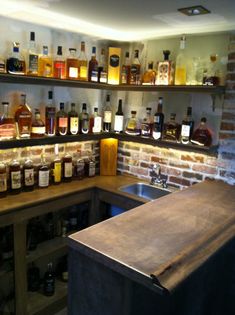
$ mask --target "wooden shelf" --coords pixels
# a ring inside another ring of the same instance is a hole
[[[19,75],[4,74],[0,73],[0,82],[4,83],[19,84],[35,85],[58,86],[64,87],[83,88],[87,89],[110,90],[123,91],[150,92],[159,91],[164,92],[203,93],[220,94],[224,93],[225,88],[224,86],[220,86],[186,85],[182,86],[172,85],[165,86],[167,85],[113,85],[101,83],[88,82],[84,81],[74,80],[66,80],[50,78]]]

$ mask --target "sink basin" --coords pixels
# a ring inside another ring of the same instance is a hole
[[[144,198],[149,200],[153,200],[159,198],[168,194],[172,192],[169,191],[164,189],[162,189],[158,187],[143,183],[134,183],[136,184],[132,184],[125,186],[120,187],[119,189],[124,192]]]

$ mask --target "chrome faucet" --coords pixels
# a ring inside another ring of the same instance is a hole
[[[150,183],[152,185],[160,185],[164,188],[167,188],[167,182],[166,178],[164,178],[161,174],[161,168],[160,164],[155,164],[151,167],[150,176],[151,178]]]

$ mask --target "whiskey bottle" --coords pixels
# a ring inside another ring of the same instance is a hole
[[[65,111],[64,108],[64,104],[62,101],[60,104],[60,109],[57,113],[56,115],[57,123],[56,122],[57,128],[57,135],[61,135],[63,136],[67,134],[68,130],[68,115]]]
[[[45,134],[46,130],[45,125],[41,117],[39,109],[35,109],[35,115],[34,119],[32,123],[31,134],[31,138],[40,138],[45,136]]]
[[[217,67],[217,63],[218,55],[216,54],[211,54],[210,57],[210,62],[208,66],[208,70],[204,73],[203,81],[203,85],[219,85],[220,83],[219,72]]]
[[[151,110],[153,110],[149,107],[147,107],[146,110],[146,115],[143,119],[141,125],[141,135],[145,137],[150,137],[152,135],[153,119],[151,115]]]
[[[98,113],[98,107],[95,107],[94,110],[94,112],[90,119],[90,132],[95,133],[100,133],[102,130],[102,118]]]
[[[79,68],[78,57],[77,59],[76,54],[77,50],[74,48],[69,48],[70,55],[68,57],[66,61],[67,67],[67,79],[78,79],[78,72]]]
[[[98,62],[96,58],[96,47],[93,46],[92,49],[92,54],[90,62],[89,60],[88,76],[88,80],[94,82],[98,82]]]
[[[0,153],[0,198],[2,198],[6,196],[7,194],[7,167],[4,161],[4,154],[1,150]]]
[[[52,77],[53,75],[53,65],[52,58],[49,56],[48,51],[48,46],[44,45],[43,48],[42,54],[39,58],[38,73],[39,76],[48,77]]]
[[[103,131],[106,132],[111,132],[112,115],[112,111],[110,103],[110,96],[111,95],[107,94],[106,99],[106,103],[103,113],[104,113],[103,116]]]
[[[94,177],[95,175],[95,167],[96,165],[95,160],[91,157],[87,159],[85,159],[85,169],[84,167],[85,172],[85,176],[90,177]]]
[[[16,136],[16,129],[15,120],[14,118],[9,116],[8,111],[9,107],[9,103],[7,102],[2,102],[3,112],[2,116],[0,120],[0,142],[1,140],[5,140],[14,139]]]
[[[62,169],[63,177],[63,181],[68,182],[72,180],[73,172],[72,156],[68,153],[66,153],[62,160]]]
[[[115,115],[114,122],[114,131],[115,133],[119,133],[123,132],[124,122],[124,115],[122,109],[122,101],[123,100],[119,99],[118,104],[118,109]]]
[[[174,64],[173,62],[169,60],[170,50],[165,50],[163,51],[164,57],[164,61],[159,61],[157,67],[157,73],[156,84],[159,85],[172,85],[174,81]]]
[[[46,134],[49,136],[55,136],[56,130],[56,109],[53,103],[53,93],[54,92],[50,91],[48,93],[48,103],[45,109],[46,125]]]
[[[7,60],[6,65],[7,72],[11,74],[21,75],[25,75],[26,68],[25,65],[25,60],[23,56],[21,55],[19,51],[20,43],[16,42],[13,42],[13,51],[12,53]]]
[[[175,120],[176,115],[175,113],[171,113],[170,117],[170,121],[165,124],[164,129],[163,136],[164,140],[168,140],[176,142],[179,142],[181,127]]]
[[[212,143],[212,133],[207,126],[206,121],[207,123],[207,119],[204,117],[202,117],[201,120],[200,124],[197,128],[193,133],[191,141],[194,144],[202,146],[207,146],[209,147]]]
[[[143,75],[142,80],[142,84],[145,85],[153,85],[155,84],[156,76],[156,72],[153,68],[153,62],[149,62],[148,64],[148,68]]]
[[[69,113],[68,114],[68,128],[69,134],[74,135],[78,134],[79,128],[79,119],[78,114],[75,109],[75,103],[71,103],[71,109]]]
[[[36,76],[38,75],[38,55],[36,51],[35,36],[35,32],[30,32],[30,40],[29,44],[28,59],[28,70],[27,74],[29,75]]]
[[[108,84],[116,85],[120,83],[120,64],[121,48],[115,47],[109,47],[108,68],[108,81],[107,79]]]
[[[55,277],[52,266],[53,266],[51,262],[47,265],[47,270],[44,275],[43,286],[44,295],[46,296],[50,296],[54,295],[55,291]]]
[[[58,46],[57,51],[57,56],[54,61],[54,78],[65,79],[66,77],[66,65],[65,60],[63,56],[62,50],[62,46]]]
[[[52,181],[54,184],[58,184],[61,183],[62,177],[62,162],[59,156],[59,145],[57,144],[55,144],[54,151],[55,155],[54,159],[52,163],[51,170],[52,168]]]
[[[38,184],[39,188],[47,188],[49,186],[50,170],[46,162],[45,158],[45,154],[42,154],[41,157],[41,164],[38,171]]]
[[[185,43],[186,39],[185,36],[182,36],[180,42],[180,51],[176,58],[176,62],[175,77],[175,85],[185,85],[186,83],[186,60],[185,47]]]
[[[88,80],[88,61],[85,52],[85,43],[83,40],[81,43],[81,51],[78,60],[79,72],[78,76],[79,80],[86,81]]]
[[[17,194],[21,192],[22,188],[22,174],[20,164],[18,160],[16,158],[16,151],[14,148],[13,152],[15,156],[11,162],[10,161],[9,170],[9,179],[10,189],[10,193],[15,194]]]
[[[84,103],[82,105],[82,111],[79,116],[79,123],[80,129],[80,133],[85,134],[87,134],[89,131],[89,114],[87,112],[87,105],[88,104]]]
[[[85,164],[84,159],[81,158],[80,154],[79,154],[74,161],[73,171],[74,169],[73,175],[74,179],[76,179],[80,180],[84,178],[85,172]]]
[[[121,73],[121,84],[130,84],[130,61],[129,52],[126,52],[125,55],[125,60],[123,66],[122,64]]]
[[[6,73],[6,67],[5,58],[4,57],[0,55],[0,73]]]
[[[27,156],[24,162],[23,167],[23,189],[26,191],[32,191],[34,188],[35,181],[34,180],[34,165],[32,160],[30,156],[29,148],[27,148]]]
[[[15,113],[15,120],[17,124],[17,126],[19,138],[29,138],[31,133],[32,117],[32,115],[30,107],[27,105],[26,100],[26,96],[25,94],[21,94],[21,102],[17,109]]]
[[[188,107],[187,109],[187,113],[185,117],[182,122],[181,127],[181,132],[180,139],[183,144],[188,144],[190,141],[193,131],[194,123],[192,119],[192,107]]]
[[[163,98],[161,97],[159,97],[158,102],[158,107],[157,111],[154,116],[153,126],[152,137],[157,140],[162,138],[163,129],[164,125],[164,114],[162,112],[163,102]]]
[[[137,112],[135,111],[131,111],[131,116],[127,121],[125,131],[126,134],[132,135],[136,136],[141,134],[141,130],[139,121],[136,117]]]
[[[135,50],[134,53],[134,58],[130,68],[130,84],[140,84],[141,78],[140,76],[141,66],[139,59],[139,50]]]
[[[103,47],[101,50],[100,60],[98,68],[98,82],[103,83],[107,83],[107,62],[106,57],[105,50]]]

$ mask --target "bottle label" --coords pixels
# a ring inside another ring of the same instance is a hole
[[[57,183],[61,182],[61,171],[62,167],[61,166],[61,162],[55,162],[54,165],[53,174],[54,178],[54,182]]]
[[[53,118],[54,120],[55,116],[55,107],[46,107],[46,118]]]
[[[38,55],[34,54],[29,54],[29,72],[33,73],[37,73],[38,71]]]
[[[92,129],[93,134],[94,133],[98,133],[101,132],[102,128],[102,118],[100,117],[94,117],[94,125]]]
[[[155,131],[152,132],[152,137],[156,140],[161,138],[161,132]]]
[[[39,187],[48,187],[49,185],[49,170],[39,170]]]
[[[122,132],[123,130],[124,117],[121,115],[115,115],[114,130],[116,132]]]
[[[82,133],[88,133],[89,129],[89,120],[87,119],[83,119],[82,122],[82,126],[81,130],[82,128]]]
[[[79,121],[78,117],[70,117],[70,133],[73,134],[77,134],[78,132],[79,125]]]
[[[4,125],[0,125],[0,138],[5,138],[7,139],[14,138],[16,134],[15,127],[15,125],[13,124],[2,124]]]
[[[64,177],[67,178],[71,178],[72,176],[72,162],[65,162],[64,165]]]
[[[89,171],[88,176],[91,177],[95,176],[95,163],[91,163],[90,161],[89,166]]]
[[[101,71],[100,76],[100,83],[107,83],[107,72]]]
[[[158,123],[156,124],[160,123],[160,116],[154,116],[154,123]]]
[[[111,55],[110,58],[110,62],[109,62],[111,67],[114,67],[115,68],[119,66],[119,56],[114,54],[115,55]]]
[[[182,125],[181,132],[181,136],[185,137],[189,137],[190,135],[190,126],[188,125]]]
[[[67,128],[68,122],[68,121],[67,117],[60,117],[59,120],[59,127],[66,128]]]
[[[12,171],[11,174],[11,188],[13,189],[17,189],[21,188],[21,171]]]
[[[130,119],[127,126],[128,129],[135,130],[137,128],[137,124],[135,120],[134,119]]]
[[[151,133],[151,128],[149,124],[147,123],[142,123],[141,128],[141,134],[144,135],[150,135]]]
[[[87,77],[87,67],[85,66],[80,66],[80,78],[82,78],[86,79]]]
[[[104,122],[107,123],[111,123],[112,119],[112,112],[110,111],[104,111]]]
[[[92,70],[91,75],[91,81],[94,82],[98,82],[98,71],[96,70]]]
[[[7,191],[7,174],[5,173],[0,173],[0,192],[4,192]]]
[[[31,169],[25,169],[24,172],[24,185],[28,187],[29,186],[33,186],[34,184],[34,170],[33,168]]]
[[[74,67],[69,67],[69,77],[72,78],[78,78],[78,68]]]
[[[34,126],[33,126],[31,130],[31,133],[40,135],[44,135],[45,133],[45,126],[38,127]]]
[[[17,58],[12,57],[7,60],[7,71],[11,74],[24,74],[25,68],[25,61],[21,60]]]

